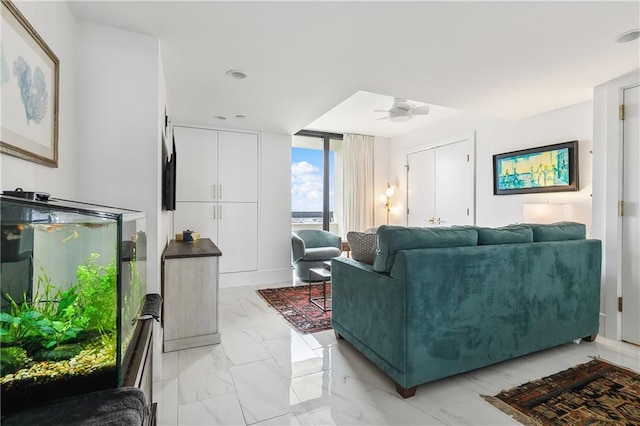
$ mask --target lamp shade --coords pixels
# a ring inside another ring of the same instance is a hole
[[[548,224],[558,222],[563,220],[563,204],[539,203],[541,204],[523,204],[523,221],[526,223],[533,223]]]
[[[385,191],[385,195],[389,198],[393,197],[395,194],[395,188],[392,186],[388,186]]]

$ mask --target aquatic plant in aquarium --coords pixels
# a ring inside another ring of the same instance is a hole
[[[121,386],[134,329],[146,291],[146,221],[144,213],[61,200],[34,201],[2,196],[1,201],[1,217],[0,332],[0,391],[3,415],[29,406],[55,399],[101,389]]]

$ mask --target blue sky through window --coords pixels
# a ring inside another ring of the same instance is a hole
[[[292,194],[292,211],[297,212],[322,211],[323,195],[323,179],[322,175],[323,165],[323,150],[293,147],[291,153],[291,164],[292,182],[291,186]],[[333,192],[335,153],[330,152],[330,210],[333,210]]]

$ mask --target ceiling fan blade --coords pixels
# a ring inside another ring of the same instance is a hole
[[[376,109],[372,111],[375,112],[382,112],[387,113],[390,111],[386,110]]]
[[[395,102],[392,108],[393,109],[407,112],[412,110],[413,109],[413,105],[406,101],[402,100],[401,101]]]
[[[412,115],[425,115],[429,113],[429,106],[427,105],[423,105],[425,106],[416,107],[412,109]]]
[[[376,119],[376,121],[380,120],[384,120],[389,118],[391,116],[387,116],[383,117]]]

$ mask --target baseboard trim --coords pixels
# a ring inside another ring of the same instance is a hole
[[[224,288],[239,287],[249,285],[261,285],[281,283],[286,284],[292,284],[292,268],[283,268],[281,269],[263,270],[246,272],[230,273],[224,273],[219,275],[219,284],[220,288]]]

